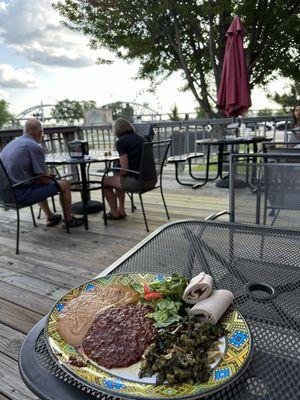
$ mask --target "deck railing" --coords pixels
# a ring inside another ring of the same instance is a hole
[[[288,116],[274,116],[270,117],[240,118],[207,119],[203,120],[169,121],[162,121],[151,123],[155,133],[155,140],[161,140],[172,137],[174,141],[173,145],[171,149],[171,153],[196,151],[195,146],[195,139],[199,139],[211,137],[223,137],[229,130],[233,131],[239,127],[242,134],[246,132],[247,126],[251,125],[253,129],[252,133],[263,135],[267,133],[276,140],[286,140],[287,136],[288,124],[292,117]],[[105,150],[110,150],[114,149],[115,139],[111,124],[107,125],[93,125],[44,127],[44,134],[45,144],[48,152],[56,152],[67,151],[67,143],[72,140],[77,139],[84,139],[88,140],[90,148]],[[12,128],[8,129],[0,129],[0,150],[11,140],[23,133],[21,128]],[[285,127],[284,131],[278,132],[276,128],[276,124],[281,121],[285,122]],[[179,148],[175,151],[175,140]],[[231,123],[235,125],[230,127]]]

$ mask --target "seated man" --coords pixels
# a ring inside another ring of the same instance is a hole
[[[50,176],[47,171],[44,152],[40,144],[42,140],[43,131],[42,124],[37,120],[33,118],[26,121],[23,136],[14,140],[7,144],[0,154],[0,157],[13,185],[31,178],[37,175],[46,174]],[[18,203],[25,205],[28,204],[39,203],[47,218],[47,226],[54,226],[61,222],[62,218],[60,214],[53,214],[48,205],[48,202],[46,198],[58,194],[57,184],[46,176],[37,179],[27,184],[27,187],[21,188],[16,190],[16,196]],[[72,216],[71,209],[71,198],[70,183],[64,179],[57,182],[63,195],[64,207],[67,221],[64,222],[70,227],[79,226],[83,224],[83,219]]]

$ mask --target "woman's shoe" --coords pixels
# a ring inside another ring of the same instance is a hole
[[[119,220],[123,218],[123,216],[115,216],[110,212],[109,211],[106,215],[106,219],[109,220]],[[104,219],[104,216],[103,217]]]

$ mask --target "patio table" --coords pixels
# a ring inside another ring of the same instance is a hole
[[[300,298],[300,232],[267,227],[208,221],[186,220],[164,225],[149,236],[104,271],[99,276],[116,273],[149,272],[163,274],[180,273],[190,278],[202,271],[211,274],[216,288],[225,288],[231,290],[235,295],[234,305],[248,322],[254,342],[253,356],[246,371],[230,385],[206,398],[212,400],[298,400],[300,396]],[[64,371],[50,356],[45,343],[44,328],[45,318],[30,331],[22,346],[19,361],[20,372],[27,386],[42,400],[84,400],[99,399],[114,400],[111,394],[97,392]]]
[[[72,204],[72,211],[76,214],[84,214],[85,224],[85,228],[88,229],[88,225],[87,214],[101,211],[103,207],[101,202],[97,201],[92,201],[90,197],[90,191],[102,188],[101,187],[101,182],[95,181],[90,181],[88,178],[87,168],[89,168],[92,163],[105,163],[105,169],[109,167],[112,162],[118,160],[119,156],[117,152],[114,152],[110,155],[106,154],[102,151],[92,151],[88,155],[83,158],[71,158],[69,154],[65,152],[59,153],[51,153],[46,155],[46,164],[51,165],[79,165],[80,169],[81,181],[74,183],[72,190],[75,191],[80,191],[82,196],[82,201]]]
[[[216,178],[220,177],[221,179],[216,182],[216,186],[225,188],[229,188],[229,181],[228,177],[223,178],[223,160],[224,150],[227,145],[229,148],[229,154],[232,154],[234,151],[234,147],[237,145],[245,144],[249,146],[251,143],[253,146],[253,153],[258,153],[258,145],[259,143],[271,141],[273,139],[260,136],[251,136],[247,137],[246,136],[242,137],[236,137],[217,139],[212,138],[208,139],[196,140],[197,145],[207,146],[207,153],[209,158],[210,151],[211,146],[218,146],[217,174]],[[234,183],[236,187],[240,187],[245,186],[244,182],[239,181]],[[203,183],[199,184],[195,184],[192,188],[196,189],[199,187],[203,186]],[[207,163],[210,163],[208,158]],[[255,159],[252,161],[255,162]]]

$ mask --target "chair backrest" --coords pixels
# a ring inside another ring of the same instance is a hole
[[[246,154],[232,154],[230,162],[230,195],[229,204],[230,218],[231,222],[272,225],[292,229],[300,229],[300,153],[275,153]],[[242,179],[244,186],[240,184]]]
[[[208,138],[212,135],[202,127],[199,129],[187,129],[179,131],[175,131],[170,135],[171,140],[170,156],[184,156],[187,154],[198,152],[202,151],[201,147],[196,145],[196,140],[199,140]]]
[[[172,140],[163,140],[165,141],[153,142],[148,142],[144,143],[142,157],[140,167],[140,181],[148,181],[159,177],[162,173],[163,167],[166,161],[167,154]]]
[[[273,142],[263,142],[262,144],[262,148],[264,153],[268,153],[272,152],[272,153],[276,152],[276,153],[280,152],[284,152],[285,153],[287,151],[293,153],[300,153],[300,148],[294,147],[298,143],[284,142],[275,142],[271,141]]]
[[[59,136],[54,134],[47,138],[43,140],[42,144],[45,154],[58,153],[62,153],[64,150],[64,145],[62,137]]]
[[[140,124],[136,123],[131,125],[135,126],[134,127],[137,134],[145,138],[146,141],[151,142],[153,139],[155,135],[154,129],[152,124],[148,124],[142,123]]]
[[[293,162],[297,163],[299,159],[298,156],[300,153],[300,148],[296,147],[292,147],[296,145],[289,142],[269,142],[267,143],[263,142],[262,146],[263,150],[264,153],[273,154],[283,154],[282,158],[282,162],[286,161],[290,163]],[[293,161],[293,157],[290,156],[294,154],[295,154],[295,156],[294,161]],[[288,155],[288,159],[287,159],[283,156],[287,154]]]
[[[0,206],[5,207],[12,207],[16,206],[17,203],[14,190],[13,191],[12,183],[9,177],[1,159],[0,160]]]

